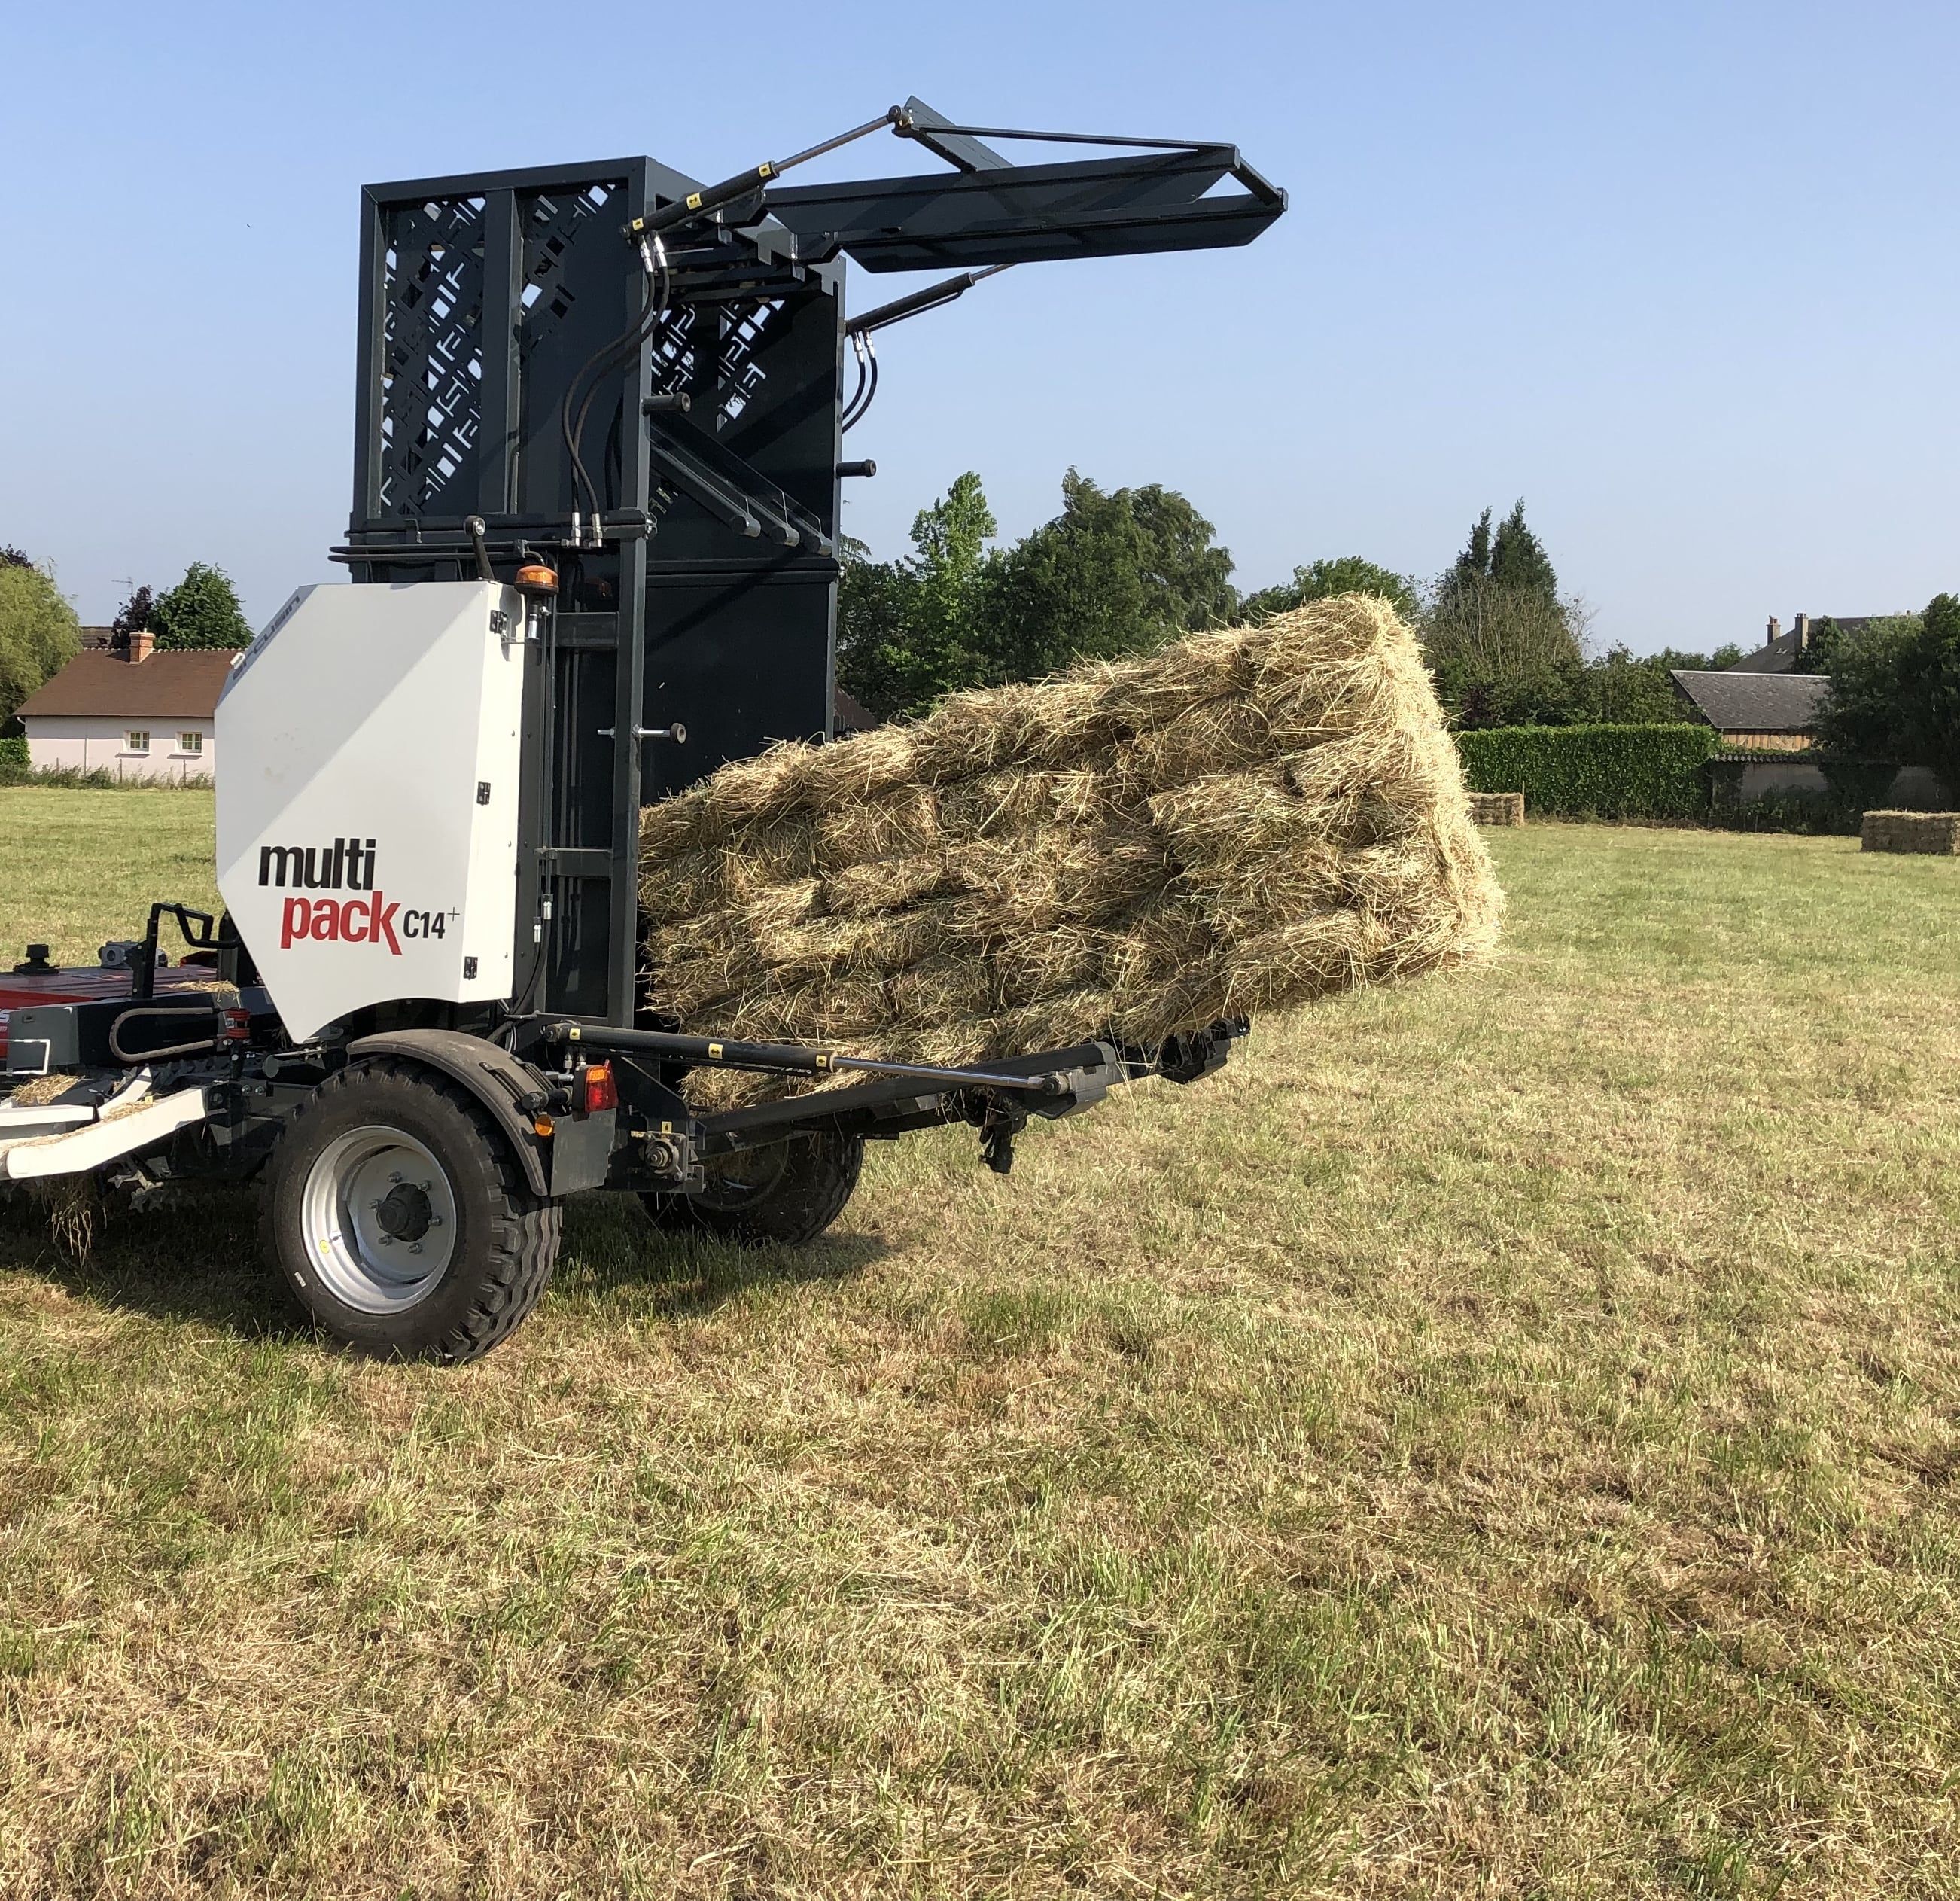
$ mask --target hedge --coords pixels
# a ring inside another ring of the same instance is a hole
[[[24,735],[0,736],[0,765],[13,766],[25,768],[30,763],[27,741]]]
[[[1528,811],[1577,817],[1659,820],[1705,819],[1711,808],[1708,764],[1720,749],[1720,737],[1711,727],[1669,724],[1522,727],[1460,731],[1456,734],[1469,789],[1481,791],[1524,791]]]

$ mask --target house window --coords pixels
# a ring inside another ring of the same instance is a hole
[[[201,754],[203,749],[204,736],[200,731],[181,731],[178,735],[178,751],[186,754]]]
[[[148,754],[150,745],[150,736],[148,730],[133,729],[126,731],[124,750],[131,753]]]

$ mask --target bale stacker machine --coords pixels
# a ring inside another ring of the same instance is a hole
[[[1004,1170],[1028,1118],[1073,1114],[1138,1076],[1191,1081],[1222,1063],[1235,1025],[1146,1049],[1097,1042],[959,1069],[683,1035],[648,989],[641,960],[637,822],[641,807],[778,740],[832,737],[841,485],[876,473],[844,446],[877,393],[877,335],[1021,263],[1246,244],[1281,214],[1285,199],[1224,144],[995,130],[955,124],[915,98],[863,126],[709,186],[646,158],[374,185],[362,193],[354,494],[342,584],[301,587],[234,666],[218,712],[218,917],[160,902],[140,939],[106,947],[103,970],[62,972],[33,957],[0,982],[5,1052],[0,1180],[18,1184],[83,1177],[135,1202],[200,1180],[260,1186],[266,1250],[304,1309],[331,1335],[371,1351],[462,1361],[495,1345],[531,1310],[551,1275],[565,1195],[601,1188],[639,1194],[654,1218],[747,1240],[802,1244],[835,1220],[854,1185],[864,1142],[949,1120],[975,1124],[988,1162]],[[785,184],[803,163],[881,132],[923,150],[938,168],[845,183]],[[704,1108],[689,1079],[726,1067],[808,1080],[816,1087],[734,1110]],[[872,273],[943,271],[926,288],[847,316],[845,260]],[[1052,147],[1052,162],[1012,163],[994,141]]]

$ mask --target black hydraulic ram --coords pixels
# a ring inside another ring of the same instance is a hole
[[[564,1022],[548,1026],[542,1033],[546,1041],[577,1044],[584,1049],[642,1052],[673,1062],[788,1075],[817,1076],[848,1072],[870,1072],[961,1087],[998,1088],[1052,1097],[1068,1094],[1068,1084],[1058,1075],[1017,1075],[975,1069],[911,1064],[829,1052],[800,1046],[746,1042]]]

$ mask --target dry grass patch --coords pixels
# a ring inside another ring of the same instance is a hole
[[[1960,1880],[1956,1677],[1960,1001],[1953,865],[1803,840],[1545,826],[1492,839],[1511,901],[1509,950],[1485,971],[1266,1025],[1224,1075],[1187,1092],[1151,1086],[1028,1141],[1010,1182],[977,1169],[969,1131],[878,1149],[834,1239],[801,1258],[674,1243],[601,1199],[575,1207],[559,1284],[511,1345],[461,1374],[365,1365],[287,1332],[252,1256],[249,1211],[221,1205],[112,1224],[84,1269],[24,1231],[0,1242],[0,1892],[31,1896],[1094,1895],[1946,1896]]]

